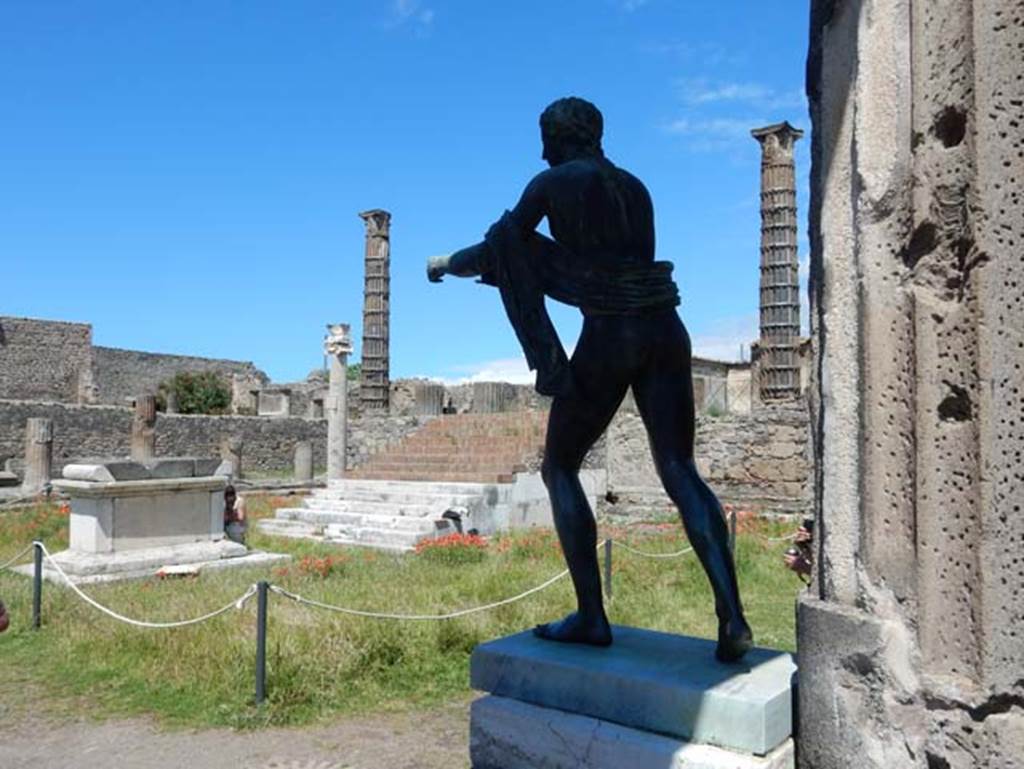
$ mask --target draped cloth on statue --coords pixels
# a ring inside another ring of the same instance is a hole
[[[507,210],[485,235],[486,254],[481,265],[481,282],[498,288],[509,320],[523,349],[529,368],[537,371],[535,389],[542,395],[567,397],[574,389],[569,361],[545,307],[544,296],[580,308],[585,315],[640,315],[676,307],[680,302],[678,289],[671,276],[673,263],[666,261],[622,265],[609,269],[589,264],[585,258],[570,251],[553,240],[535,232],[525,233]]]

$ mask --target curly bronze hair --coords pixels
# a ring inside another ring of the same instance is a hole
[[[579,97],[565,97],[557,100],[549,105],[540,116],[540,126],[544,135],[554,140],[590,154],[603,155],[601,140],[603,132],[603,116],[595,105]]]

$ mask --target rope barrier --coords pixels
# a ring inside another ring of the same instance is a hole
[[[14,563],[19,560],[33,549],[34,545],[30,544],[19,553],[9,560],[2,564],[0,564],[0,571],[6,570]]]
[[[693,551],[693,547],[686,547],[679,551],[668,553],[652,553],[636,549],[618,540],[614,540],[614,544],[628,551],[643,557],[652,558],[672,558],[679,557]]]
[[[545,589],[569,574],[570,570],[566,569],[539,585],[515,596],[489,604],[448,613],[431,615],[403,614],[358,610],[329,604],[306,598],[275,585],[270,586],[271,591],[299,603],[323,609],[356,616],[379,619],[423,621],[435,621],[446,620],[492,609],[518,601]]]
[[[258,591],[256,585],[252,585],[242,596],[217,610],[193,619],[171,622],[152,622],[141,620],[136,620],[120,614],[102,605],[83,592],[78,586],[73,583],[42,543],[37,543],[42,549],[44,556],[69,587],[83,600],[100,611],[117,620],[134,626],[160,629],[181,627],[200,623],[225,613],[233,609],[242,609],[247,601]]]

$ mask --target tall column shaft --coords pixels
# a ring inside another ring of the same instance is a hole
[[[785,122],[753,130],[751,134],[761,144],[761,188],[760,335],[759,384],[761,400],[768,401],[798,397],[800,393],[800,369],[798,355],[800,332],[799,268],[797,248],[797,231],[794,144],[804,133]]]
[[[156,433],[155,429],[156,417],[156,399],[154,395],[141,395],[136,399],[135,410],[132,425],[131,448],[131,460],[138,462],[147,462],[155,457],[155,447]]]
[[[329,481],[340,479],[345,475],[347,447],[347,358],[351,350],[350,328],[348,324],[329,324],[324,346],[325,354],[330,358],[330,369],[328,394],[324,407],[328,430],[327,439],[327,476]]]
[[[25,467],[22,485],[22,491],[29,494],[33,494],[41,490],[51,480],[51,471],[53,444],[53,421],[48,418],[30,418],[26,420],[25,443]]]
[[[365,272],[360,399],[362,406],[367,409],[387,409],[389,404],[389,329],[390,307],[390,212],[374,209],[359,214],[366,224],[365,253]]]

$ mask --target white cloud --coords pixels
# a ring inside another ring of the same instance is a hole
[[[427,34],[435,18],[435,13],[432,8],[424,7],[421,0],[393,0],[391,8],[391,19],[390,26],[396,27],[406,25],[413,27],[418,34]]]
[[[491,381],[509,382],[515,384],[533,384],[535,379],[535,372],[530,371],[524,357],[513,358],[495,359],[476,363],[460,364],[451,367],[452,376],[432,377],[428,378],[450,385],[461,384],[472,382]]]
[[[749,141],[750,147],[745,148],[752,150],[756,147],[750,135],[751,129],[764,125],[768,122],[761,117],[755,116],[746,118],[705,118],[701,119],[681,118],[674,121],[665,126],[665,130],[669,133],[682,137],[687,148],[697,152],[718,152],[737,149]]]
[[[743,315],[721,319],[712,323],[708,329],[691,337],[693,356],[723,361],[738,361],[743,350],[745,360],[749,360],[750,343],[759,337],[759,317],[757,311]]]
[[[747,105],[760,109],[771,110],[789,109],[806,107],[806,99],[800,87],[781,91],[759,82],[740,82],[716,81],[706,78],[681,79],[678,84],[679,93],[684,103],[695,106],[725,103],[733,103]]]
[[[798,273],[801,283],[806,283],[809,276],[809,267],[810,255],[806,253],[798,257]]]
[[[746,51],[739,49],[731,49],[717,43],[705,41],[700,42],[680,41],[668,42],[648,43],[641,46],[641,50],[647,53],[675,58],[688,61],[697,61],[704,66],[709,68],[732,67],[739,67],[747,62],[748,56]]]

